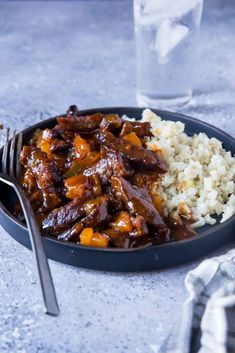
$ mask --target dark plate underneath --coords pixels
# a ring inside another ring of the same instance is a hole
[[[145,248],[125,250],[119,249],[101,249],[85,247],[71,243],[59,241],[51,237],[44,237],[44,243],[48,257],[54,260],[74,266],[99,270],[122,271],[142,271],[151,270],[178,265],[197,258],[210,252],[218,248],[228,241],[232,237],[235,224],[235,215],[222,224],[217,224],[213,226],[205,226],[198,229],[198,235],[188,240],[181,241]],[[20,223],[12,214],[16,199],[14,192],[8,187],[1,183],[0,188],[0,223],[7,232],[17,241],[27,248],[31,248],[27,229],[24,224]],[[179,114],[162,111],[153,110],[165,120],[181,121],[186,124],[186,130],[187,134],[192,135],[195,133],[204,132],[210,137],[215,137],[223,142],[224,148],[235,154],[235,139],[216,128],[198,120]],[[142,109],[136,108],[115,108],[99,108],[91,110],[82,111],[82,114],[90,114],[98,111],[105,114],[111,113],[124,114],[137,119],[141,117]],[[52,127],[55,123],[55,118],[53,118],[42,122],[29,128],[24,131],[24,140],[25,142],[36,128]]]

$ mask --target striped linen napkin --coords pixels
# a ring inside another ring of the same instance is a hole
[[[188,273],[185,280],[185,285],[189,295],[188,299],[184,303],[181,317],[159,349],[157,353],[189,353],[193,352],[204,353],[235,353],[235,249],[222,256],[216,257],[204,261],[196,268]]]

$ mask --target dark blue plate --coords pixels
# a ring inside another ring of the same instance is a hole
[[[198,229],[198,235],[190,239],[151,247],[125,250],[121,249],[102,249],[82,246],[67,242],[59,241],[49,236],[44,238],[44,243],[48,257],[54,260],[74,266],[99,270],[120,271],[142,271],[158,269],[166,267],[175,266],[190,261],[217,249],[228,241],[232,237],[235,224],[235,215],[222,224],[218,223],[212,226],[205,226]],[[26,226],[15,218],[12,213],[16,201],[16,197],[13,190],[1,183],[0,204],[0,223],[7,232],[17,241],[27,248],[31,248],[28,232]],[[225,149],[235,154],[235,139],[224,132],[210,125],[203,122],[180,114],[157,110],[152,110],[166,120],[180,121],[185,123],[187,134],[192,135],[195,133],[204,132],[210,137],[215,137],[221,141]],[[91,114],[98,111],[105,114],[115,113],[121,116],[124,114],[137,119],[141,118],[142,109],[138,108],[120,107],[115,107],[111,108],[98,108],[90,110],[82,111],[82,114]],[[34,130],[38,128],[43,128],[55,126],[55,117],[54,118],[41,122],[29,128],[24,131],[24,143],[28,140]]]

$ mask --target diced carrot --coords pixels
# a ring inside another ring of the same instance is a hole
[[[86,157],[91,150],[91,145],[84,139],[79,135],[76,135],[75,139],[74,137],[74,145],[76,153],[76,157],[80,159],[82,159]]]
[[[133,224],[132,223],[131,218],[128,212],[121,212],[117,217],[111,224],[112,228],[121,232],[128,232],[126,233],[132,232],[133,228]]]
[[[107,247],[109,242],[109,241],[108,237],[99,233],[93,233],[92,238],[90,244],[90,246],[99,247]]]
[[[69,178],[64,181],[64,184],[67,189],[66,197],[70,199],[72,199],[76,197],[82,197],[86,189],[91,189],[92,186],[89,181],[87,177],[83,175],[78,175]]]
[[[91,245],[91,242],[93,234],[93,228],[84,228],[82,232],[80,234],[80,243],[81,245],[85,245],[87,246]]]
[[[132,132],[128,134],[123,137],[123,139],[127,140],[128,141],[137,146],[142,146],[142,144],[139,138],[136,134],[135,132]]]

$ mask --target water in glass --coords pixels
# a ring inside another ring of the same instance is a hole
[[[195,57],[196,42],[200,25],[203,2],[203,0],[134,0],[134,9],[137,63],[137,100],[139,106],[162,107],[173,106],[186,103],[190,98],[192,91]]]

